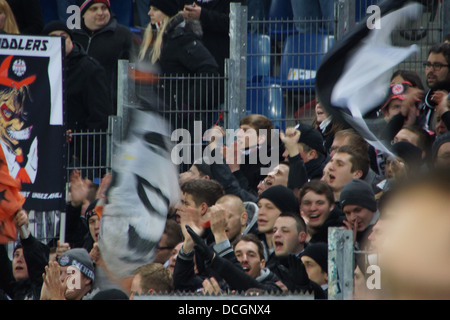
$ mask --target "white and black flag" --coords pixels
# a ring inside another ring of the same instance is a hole
[[[392,154],[388,145],[380,141],[364,117],[371,113],[381,105],[386,99],[393,68],[403,61],[409,56],[418,51],[417,45],[412,45],[408,47],[399,47],[392,44],[392,34],[393,30],[400,27],[406,21],[412,21],[419,17],[423,9],[421,3],[405,0],[387,0],[379,4],[380,14],[379,28],[369,28],[367,24],[368,16],[334,45],[323,59],[316,76],[316,91],[317,97],[329,114],[352,127],[369,143],[377,150],[388,155]]]

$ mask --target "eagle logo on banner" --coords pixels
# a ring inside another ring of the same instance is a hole
[[[316,91],[318,99],[330,115],[351,126],[369,143],[377,150],[387,155],[392,155],[390,148],[381,141],[370,128],[364,117],[382,104],[386,98],[386,93],[389,86],[393,68],[414,53],[418,52],[418,45],[413,45],[406,47],[396,47],[392,45],[391,37],[392,31],[400,26],[402,22],[418,18],[423,9],[421,4],[404,0],[383,1],[379,6],[381,19],[379,29],[369,29],[366,24],[367,18],[361,21],[358,26],[347,34],[331,48],[323,59],[316,76]]]

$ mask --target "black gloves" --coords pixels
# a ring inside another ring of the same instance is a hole
[[[195,233],[195,231],[187,225],[185,226],[187,231],[190,235],[195,244],[194,247],[195,251],[204,261],[206,265],[209,265],[215,257],[215,253],[213,249],[207,245],[201,237]]]

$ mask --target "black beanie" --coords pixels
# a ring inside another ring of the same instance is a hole
[[[276,185],[270,187],[263,191],[259,197],[259,199],[263,199],[263,198],[267,199],[273,203],[281,212],[290,212],[299,213],[299,208],[298,201],[295,195],[292,190],[284,186],[280,185]]]
[[[301,132],[301,134],[298,142],[303,143],[313,149],[319,152],[324,155],[326,155],[326,151],[323,142],[323,138],[320,132],[310,125],[309,124],[299,123],[295,128]]]
[[[354,179],[346,184],[343,188],[340,194],[340,201],[342,209],[346,205],[358,205],[362,207],[366,208],[374,212],[378,211],[377,210],[377,205],[374,193],[372,188],[366,181],[359,179]]]
[[[80,6],[81,16],[83,16],[90,6],[96,3],[104,3],[108,8],[111,12],[110,4],[110,0],[78,0],[79,8]]]
[[[43,35],[49,35],[51,32],[56,31],[63,31],[69,34],[69,35],[72,40],[72,31],[67,27],[66,23],[63,22],[59,20],[54,20],[45,25],[41,33]]]
[[[422,162],[422,150],[416,146],[408,142],[404,141],[399,141],[401,142],[397,142],[392,145],[391,150],[396,156],[401,158],[403,160],[410,166],[414,167],[419,166]]]
[[[309,257],[315,261],[322,269],[324,272],[328,273],[328,247],[327,243],[323,242],[317,242],[315,243],[309,243],[301,254],[301,256],[305,256]]]
[[[178,12],[182,9],[177,0],[150,0],[150,6],[152,6],[158,9],[168,16],[169,17],[175,16]]]

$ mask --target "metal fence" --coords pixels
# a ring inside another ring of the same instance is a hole
[[[373,13],[368,6],[379,4],[379,0],[340,0],[335,3],[335,15],[333,20],[317,19],[293,20],[292,14],[286,13],[278,19],[266,21],[248,21],[247,56],[246,62],[247,78],[247,112],[262,113],[270,117],[279,128],[291,125],[300,119],[307,122],[311,121],[314,117],[315,95],[315,74],[322,58],[333,45],[366,17]],[[399,46],[407,46],[415,44],[419,47],[419,53],[412,56],[392,70],[404,69],[417,72],[421,79],[425,80],[423,63],[426,59],[429,50],[432,45],[443,40],[448,31],[449,1],[434,1],[428,1],[420,18],[416,21],[405,21],[402,27],[395,30],[392,36],[392,44]],[[272,1],[273,5],[280,1]]]

